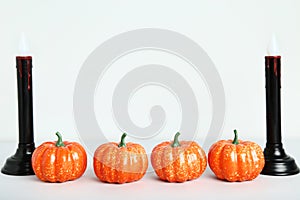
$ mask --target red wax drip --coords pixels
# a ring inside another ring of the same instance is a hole
[[[274,73],[277,78],[278,73],[277,72],[277,62],[274,62]]]
[[[24,77],[23,76],[23,62],[25,62],[27,69],[27,83],[28,81],[27,89],[30,90],[31,88],[30,81],[31,83],[31,63],[32,57],[30,56],[17,56],[17,66],[20,78]]]
[[[18,70],[20,78],[22,78],[22,63],[20,59],[18,59],[17,67],[18,65],[19,67],[18,66],[19,69]]]
[[[267,62],[266,67],[269,68],[270,68],[270,64],[271,60],[275,60],[274,61],[278,59],[281,59],[281,56],[267,56],[265,57],[270,59],[267,59]],[[277,67],[277,62],[273,62],[273,64],[274,68],[273,68],[275,76],[277,77],[278,75],[277,71],[278,65]],[[281,71],[279,75],[281,76]]]
[[[270,60],[268,59],[266,59],[266,66],[269,70],[270,66]]]
[[[31,69],[30,62],[29,60],[26,60],[27,64],[27,72],[28,82],[27,80],[28,84],[27,89],[30,90],[31,88],[30,82],[31,78],[30,67]]]

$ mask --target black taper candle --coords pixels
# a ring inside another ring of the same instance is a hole
[[[264,150],[265,161],[265,165],[261,173],[267,175],[282,176],[291,175],[299,173],[299,169],[296,164],[294,159],[286,154],[283,148],[282,142],[281,127],[281,56],[265,56],[265,63],[266,97],[266,117],[267,141],[266,146]]]
[[[267,127],[267,143],[270,144],[280,144],[281,142],[281,93],[280,95],[281,89],[280,91],[281,85],[281,56],[266,56],[265,58],[265,62],[266,96],[266,113],[267,113],[266,117]]]
[[[17,56],[16,59],[17,76],[18,106],[19,135],[19,141],[18,148],[15,154],[6,160],[5,164],[1,171],[2,173],[10,175],[33,175],[34,173],[32,168],[31,161],[32,154],[35,148],[34,142],[33,125],[33,112],[32,89],[32,56]]]

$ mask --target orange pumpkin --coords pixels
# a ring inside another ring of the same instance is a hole
[[[205,170],[207,165],[206,155],[204,151],[196,142],[192,141],[183,141],[179,142],[178,138],[180,134],[178,131],[175,136],[173,142],[169,141],[163,142],[154,147],[152,151],[151,158],[151,162],[154,169],[158,177],[162,180],[170,182],[182,182],[194,179],[200,177]]]
[[[210,147],[208,155],[208,162],[210,167],[213,172],[219,179],[226,180],[231,182],[240,181],[246,181],[255,179],[259,175],[263,168],[265,163],[263,151],[259,145],[253,142],[247,141],[238,140],[237,130],[233,130],[235,135],[234,140],[221,140],[215,143]]]
[[[124,183],[136,181],[141,179],[145,174],[148,167],[148,161],[145,149],[141,145],[134,143],[125,143],[126,132],[121,136],[121,141],[119,144],[115,142],[111,142],[103,144],[97,148],[94,154],[93,165],[95,174],[101,181],[111,183]]]
[[[32,166],[36,176],[41,180],[47,182],[63,182],[76,179],[80,177],[85,172],[87,165],[87,156],[85,151],[83,147],[78,143],[74,142],[62,141],[61,133],[57,132],[56,134],[59,140],[52,142],[45,142],[35,149],[32,156]]]

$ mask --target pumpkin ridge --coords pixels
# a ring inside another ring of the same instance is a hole
[[[165,155],[166,153],[165,152],[168,147],[167,145],[166,147],[165,147],[162,149],[160,150],[162,151],[160,159],[161,160],[160,164],[161,162],[161,171],[163,176],[163,180],[167,180],[165,172],[167,166],[165,166]]]
[[[239,144],[233,146],[234,150],[233,149],[234,155],[234,161],[233,159],[234,163],[233,161],[234,171],[232,171],[236,173],[234,175],[233,173],[232,179],[235,181],[237,181],[239,178],[238,158],[239,154],[238,155],[238,150],[237,146],[239,146]]]
[[[169,164],[170,165],[168,157],[169,156],[171,155],[169,151],[173,149],[170,148],[170,146],[166,146],[163,150],[162,159],[161,157],[162,161],[162,172],[165,176],[167,181],[168,180],[169,181],[168,177],[172,176],[170,174]]]
[[[32,163],[34,171],[37,176],[38,177],[42,180],[44,181],[46,180],[43,174],[42,162],[39,162],[39,160],[41,160],[43,156],[45,151],[47,150],[46,146],[43,145],[39,147],[34,152],[34,156],[32,156],[32,161],[33,161]]]
[[[97,176],[98,176],[100,180],[103,180],[104,173],[101,172],[104,171],[104,164],[96,160],[98,159],[94,158],[94,165],[93,163],[94,167],[94,171],[96,175]]]
[[[230,175],[226,173],[225,174],[229,175],[225,178],[228,179],[231,181],[236,181],[238,177],[238,168],[237,164],[238,165],[237,161],[238,159],[237,160],[238,155],[237,152],[237,148],[236,148],[238,144],[237,145],[233,144],[232,146],[231,144],[232,150],[229,151],[233,154],[231,154],[229,159],[230,161],[230,165],[232,170]]]
[[[102,154],[101,153],[105,155],[107,155],[107,153],[104,154],[104,153],[108,147],[109,146],[102,145],[98,147],[94,153],[94,158],[97,162],[101,163],[105,162],[104,160],[104,156],[100,158],[99,157],[98,155]]]
[[[170,148],[171,152],[170,151],[171,159],[170,158],[168,166],[169,172],[170,175],[171,173],[170,180],[172,182],[174,182],[176,179],[177,170],[176,169],[174,166],[175,163],[176,165],[176,154],[174,158],[174,148]],[[178,146],[177,148],[179,148]]]
[[[170,173],[174,175],[170,177],[173,177],[173,181],[172,179],[171,182],[178,182],[176,181],[180,178],[179,175],[179,170],[177,170],[181,168],[180,154],[178,152],[180,151],[181,147],[179,146],[175,147],[173,147],[171,148],[172,152],[171,155],[172,153],[172,159],[169,166],[170,166]]]
[[[61,174],[60,176],[57,176],[57,180],[60,182],[63,182],[63,180],[68,180],[68,175],[67,170],[68,172],[69,163],[67,159],[68,159],[69,150],[66,147],[62,148],[60,148],[62,147],[58,148],[57,152],[59,152],[61,156],[57,157],[56,164],[57,162],[57,166],[61,166],[59,170]],[[59,167],[55,167],[57,168]],[[59,161],[61,162],[58,162]]]
[[[78,152],[79,148],[76,148],[76,145],[73,145],[65,144],[69,152],[68,153],[68,157],[67,159],[70,164],[69,163],[70,168],[68,170],[68,180],[72,180],[76,179],[76,178],[79,174],[77,173],[82,171],[81,170],[79,171],[77,170],[76,172],[75,167],[76,166],[78,165],[78,159],[74,159],[74,157],[73,157],[75,152]],[[73,151],[74,147],[75,147],[77,151]],[[79,155],[78,156],[79,158]]]
[[[226,168],[230,166],[227,163],[228,155],[226,151],[228,151],[228,148],[233,144],[227,144],[229,145],[223,145],[222,148],[222,157],[220,154],[221,163],[220,161],[220,166],[222,170],[221,169],[222,175],[223,178],[224,176],[224,179],[228,179],[230,178],[230,174],[229,176],[227,172],[228,169]],[[230,142],[232,143],[232,141]],[[230,155],[229,156],[230,158]]]
[[[163,152],[164,152],[162,148],[162,144],[160,144],[154,148],[152,152],[153,156],[153,159],[151,160],[153,164],[152,164],[155,171],[158,175],[161,174],[162,178],[160,179],[165,180],[165,177],[162,170],[163,166]],[[159,160],[159,162],[155,161],[158,160]]]
[[[47,151],[47,149],[50,149],[45,147],[44,146],[45,150],[43,151],[42,152],[42,153],[37,155],[37,160],[40,170],[40,176],[41,180],[46,181],[47,181],[47,177],[44,176],[44,168],[46,160],[46,156],[44,156]],[[40,163],[39,161],[40,159]]]
[[[65,146],[68,148],[71,166],[69,179],[72,180],[76,179],[76,177],[80,176],[84,173],[85,169],[84,168],[85,162],[85,158],[86,158],[82,150],[78,144],[76,143],[73,144],[67,145]],[[82,159],[77,159],[81,157]]]
[[[99,168],[95,167],[94,170],[95,172],[96,170],[96,175],[100,178],[100,180],[108,182],[109,181],[105,180],[105,177],[107,177],[111,170],[111,168],[107,166],[109,166],[110,165],[107,160],[107,158],[109,155],[109,150],[110,148],[114,148],[117,144],[113,144],[109,143],[108,145],[104,144],[97,148],[96,152],[95,153],[94,158],[96,161],[96,165],[100,166],[99,170],[97,170]]]
[[[213,152],[213,153],[215,156],[214,160],[211,162],[215,162],[216,159],[218,161],[218,165],[215,167],[220,176],[221,179],[225,179],[225,174],[223,168],[224,170],[224,163],[222,159],[223,156],[224,158],[224,153],[225,143],[220,143],[220,147],[218,146],[216,146],[214,150],[218,152]]]
[[[144,166],[143,169],[143,173],[144,171],[143,176],[145,175],[149,165],[148,158],[148,156],[145,150],[145,154],[142,159],[144,160],[142,162]]]
[[[198,158],[197,153],[197,149],[194,148],[197,146],[195,146],[193,142],[192,142],[189,148],[185,149],[184,156],[185,154],[184,160],[186,172],[185,175],[186,175],[185,178],[186,180],[190,180],[194,179],[196,173],[197,175],[199,172],[198,166],[200,166],[200,162],[196,162],[199,160],[195,160],[194,157],[195,155],[197,159]],[[192,157],[190,158],[190,155]],[[193,162],[190,162],[191,161]]]
[[[55,170],[55,167],[53,166],[54,167],[48,166],[52,163],[51,160],[54,153],[54,162],[55,164],[55,160],[56,148],[54,147],[49,147],[51,148],[47,148],[43,155],[43,162],[42,160],[43,165],[42,166],[44,179],[50,182],[54,182],[55,180],[54,175],[55,171],[53,172],[53,169],[52,170],[48,168],[53,168]]]
[[[187,152],[188,150],[188,152],[184,154],[184,157],[187,173],[186,172],[187,176],[186,179],[189,180],[191,180],[193,175],[193,170],[195,167],[195,162],[196,162],[195,160],[191,160],[192,158],[191,156],[191,158],[189,157],[193,154],[197,156],[198,155],[194,154],[193,149],[193,147],[191,147],[191,154],[188,149]]]
[[[104,176],[103,174],[104,180],[102,181],[108,182],[112,182],[113,177],[114,173],[114,167],[112,161],[110,159],[110,154],[108,149],[110,149],[110,147],[109,147],[105,150],[109,153],[105,154],[100,154],[103,155],[103,161],[105,161],[101,163],[103,164],[105,170],[102,172],[98,172],[101,173],[105,172],[104,173],[106,174]]]
[[[255,171],[255,174],[259,174],[261,172],[257,170],[264,167],[264,162],[265,162],[262,150],[261,149],[257,144],[254,144],[251,146],[252,150],[252,151],[255,155],[257,159],[257,160],[254,159],[252,154],[251,153],[253,161],[253,162],[255,166],[253,167],[253,171]],[[259,155],[260,154],[262,155]],[[263,158],[260,158],[261,157]]]
[[[187,147],[183,153],[182,151],[183,161],[185,162],[181,163],[182,165],[184,180],[185,181],[191,179],[190,175],[191,176],[192,175],[191,170],[191,168],[189,167],[193,167],[194,169],[194,166],[190,166],[190,165],[188,158],[187,158],[189,154],[189,150]]]
[[[134,181],[136,177],[133,176],[134,172],[137,173],[137,177],[139,173],[140,172],[136,169],[140,166],[137,166],[138,161],[139,160],[136,160],[137,162],[134,162],[130,163],[130,159],[129,158],[135,157],[135,160],[136,158],[136,153],[133,153],[126,151],[121,155],[121,167],[122,175],[120,177],[124,179],[124,182],[129,182]],[[133,161],[135,161],[134,158]]]
[[[128,154],[126,154],[126,161],[127,159],[126,163],[124,163],[125,168],[126,166],[126,171],[128,175],[128,178],[126,178],[130,181],[135,179],[134,172],[139,173],[137,172],[142,172],[142,170],[136,169],[136,165],[134,164],[137,164],[132,162],[132,155]],[[141,162],[140,160],[137,160],[137,163],[142,163]],[[132,167],[133,169],[133,170],[131,169]],[[124,160],[125,162],[125,157]]]
[[[138,145],[137,148],[138,151],[137,152],[135,155],[137,162],[135,163],[142,163],[141,165],[137,166],[136,170],[132,171],[134,172],[137,173],[135,172],[143,174],[144,170],[145,172],[147,171],[148,163],[148,158],[146,161],[145,158],[147,158],[147,155],[145,151],[144,147],[143,147],[140,145]]]
[[[60,159],[61,153],[61,149],[65,147],[60,147],[56,149],[55,154],[55,156],[56,160],[55,158],[54,169],[54,174],[57,174],[57,176],[53,182],[61,182],[59,181],[61,177],[60,176],[60,170],[62,170],[63,166],[59,166],[59,162],[58,162],[59,160],[57,159]]]
[[[103,169],[104,165],[103,167],[105,161],[104,160],[104,156],[100,158],[99,158],[101,154],[101,152],[105,152],[105,151],[107,147],[108,146],[102,145],[98,147],[94,153],[93,159],[94,161],[93,166],[94,164],[94,171],[97,176],[101,178],[99,179],[102,180],[102,178],[104,175],[104,173],[102,173]],[[106,155],[105,153],[104,155]],[[98,167],[99,165],[99,169]]]
[[[114,182],[116,181],[117,171],[116,172],[117,165],[116,167],[117,163],[117,159],[116,158],[112,158],[113,156],[114,155],[118,153],[118,147],[109,147],[107,150],[107,156],[105,156],[107,159],[108,163],[104,163],[109,167],[108,173],[110,173],[110,175],[108,175],[108,182]]]
[[[62,169],[63,167],[62,173],[62,177],[61,175],[62,179],[59,181],[62,182],[65,180],[68,181],[70,180],[70,173],[69,171],[70,163],[68,159],[69,159],[70,152],[68,148],[65,148],[61,150],[61,153],[64,155],[60,158],[63,160]]]
[[[160,144],[156,146],[155,146],[152,151],[151,154],[151,163],[156,174],[159,175],[161,174],[162,176],[162,162],[161,164],[162,160],[162,154],[163,152],[161,148],[161,144]]]
[[[127,149],[127,147],[121,147],[121,149],[119,148],[114,149],[115,151],[115,153],[111,155],[110,159],[114,161],[112,165],[113,167],[113,171],[112,169],[113,174],[112,178],[112,182],[114,182],[114,183],[119,181],[119,176],[123,173],[119,171],[120,167],[120,163],[121,159],[120,161],[121,154],[123,150]],[[115,155],[116,157],[112,159],[112,155]]]
[[[252,153],[253,150],[251,146],[247,145],[248,159],[247,158],[248,163],[246,164],[248,164],[248,168],[249,174],[247,178],[248,179],[252,179],[251,176],[252,173],[253,175],[253,168],[252,164],[254,161]]]
[[[204,171],[206,167],[206,157],[205,152],[203,156],[203,153],[200,147],[197,143],[193,142],[192,143],[190,149],[191,153],[187,154],[190,155],[192,155],[192,160],[191,164],[188,165],[189,169],[189,175],[188,180],[191,180],[200,177],[201,175]],[[202,159],[205,159],[205,163],[201,162]],[[195,170],[196,168],[196,172]]]
[[[102,155],[103,155],[103,162],[106,166],[110,168],[109,172],[110,172],[116,168],[115,163],[116,163],[116,159],[112,159],[112,154],[114,155],[117,151],[117,147],[111,146],[113,147],[108,146],[105,151],[104,151]]]
[[[247,169],[248,163],[246,159],[246,155],[244,159],[243,158],[244,152],[247,147],[242,143],[240,141],[238,145],[236,145],[236,157],[237,155],[236,166],[237,166],[236,171],[237,172],[236,177],[237,181],[243,181],[244,178],[247,174]]]
[[[130,156],[130,157],[134,157],[134,162],[135,164],[137,163],[141,163],[142,160],[143,162],[142,156],[143,158],[143,154],[140,149],[137,149],[137,152],[131,155]],[[140,166],[136,165],[131,165],[132,167],[133,168],[129,171],[132,173],[141,173],[143,168],[143,165],[138,165]],[[137,146],[137,148],[141,148],[139,147]]]
[[[122,147],[117,150],[116,161],[116,171],[114,179],[114,182],[118,182],[122,183],[126,182],[126,173],[124,171],[123,167],[124,157],[123,157],[127,152],[126,153],[127,145],[126,147]]]
[[[71,180],[71,177],[73,173],[73,168],[72,163],[70,159],[71,155],[71,151],[69,151],[69,149],[65,147],[62,151],[65,158],[63,166],[64,166],[64,169],[62,174],[63,180],[62,178],[60,182],[64,182],[65,180],[67,181]],[[71,167],[71,171],[70,169]]]
[[[223,155],[223,149],[225,145],[224,144],[226,143],[219,142],[221,143],[217,143],[215,147],[213,148],[211,152],[212,156],[211,163],[213,171],[217,174],[218,174],[218,178],[223,179],[225,179],[224,174],[222,169],[223,165],[223,160],[221,158]]]
[[[82,154],[78,156],[83,158],[82,159],[78,159],[79,162],[82,162],[81,165],[82,163],[81,168],[81,172],[80,170],[79,174],[81,177],[84,173],[87,167],[87,155],[84,149],[80,144],[76,144],[76,147],[81,151],[76,151],[79,155],[79,152]]]

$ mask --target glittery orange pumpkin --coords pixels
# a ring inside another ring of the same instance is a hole
[[[35,149],[32,156],[32,166],[36,176],[41,180],[47,182],[63,182],[76,179],[83,175],[86,169],[87,165],[87,156],[85,151],[83,147],[79,143],[75,142],[62,141],[62,138],[59,132],[55,133],[58,137],[58,141],[54,142],[45,142]]]
[[[259,145],[253,142],[247,141],[238,140],[237,136],[237,132],[238,131],[234,130],[235,136],[234,140],[221,140],[215,143],[210,147],[208,155],[208,162],[210,167],[213,172],[219,179],[226,180],[231,182],[240,181],[245,181],[252,180],[258,176],[262,170],[265,163],[263,151]]]
[[[181,134],[178,132],[175,136],[173,142],[169,141],[163,142],[154,147],[152,151],[151,158],[151,162],[154,169],[158,177],[162,180],[170,182],[182,182],[194,179],[200,177],[205,170],[207,165],[206,155],[204,151],[196,142],[192,141],[178,141],[178,136]]]
[[[121,136],[121,141],[119,144],[115,142],[111,142],[100,145],[96,150],[94,154],[93,165],[94,171],[96,175],[101,181],[111,183],[126,183],[136,181],[141,179],[145,174],[148,167],[148,162],[147,155],[145,149],[141,145],[134,143],[129,142],[125,143],[126,132]]]

